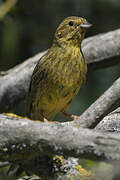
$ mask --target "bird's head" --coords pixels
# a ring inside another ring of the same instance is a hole
[[[58,27],[55,34],[54,41],[55,42],[59,44],[61,46],[67,45],[80,46],[86,32],[92,25],[89,23],[88,23],[86,19],[79,17],[71,16],[73,17],[68,17],[64,20],[62,22]]]

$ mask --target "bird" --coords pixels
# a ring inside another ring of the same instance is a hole
[[[85,36],[86,31],[92,26],[85,18],[75,16],[71,16],[66,18],[61,22],[56,31],[53,40],[52,44],[48,51],[39,59],[37,64],[34,69],[31,79],[27,97],[27,117],[33,120],[37,120],[46,122],[53,121],[57,113],[61,112],[65,116],[71,118],[72,120],[76,120],[79,117],[74,115],[66,113],[70,104],[84,83],[86,78],[87,67],[83,53],[81,49],[81,43]]]

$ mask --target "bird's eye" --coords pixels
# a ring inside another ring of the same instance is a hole
[[[69,26],[73,26],[74,22],[73,24],[73,21],[70,21],[69,24]]]

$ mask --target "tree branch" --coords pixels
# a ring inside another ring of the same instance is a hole
[[[84,113],[80,116],[79,121],[74,122],[76,123],[76,124],[81,126],[82,127],[94,128],[103,118],[104,117],[111,112],[120,106],[120,78],[118,78],[108,90],[93,103]]]
[[[119,59],[120,57],[120,50],[119,52],[120,47],[120,43],[119,39],[120,33],[120,29],[118,29],[116,30],[101,34],[88,38],[83,41],[83,52],[85,56],[87,64],[88,64],[88,70],[94,70],[111,66],[115,65],[119,63],[120,63]]]
[[[103,118],[103,119],[95,128],[95,130],[98,130],[106,132],[114,132],[119,133],[120,131],[120,106],[119,108],[109,114]]]
[[[35,122],[31,120],[9,116],[3,115],[1,113],[0,118],[0,161],[18,162],[32,159],[39,155],[43,157],[44,155],[53,156],[56,154],[60,155],[61,154],[69,157],[71,156],[81,158],[86,157],[91,159],[95,158],[99,160],[120,160],[120,134],[107,133],[83,128],[79,128],[79,126],[72,125],[74,124],[70,122],[57,124],[53,123],[49,123]],[[47,162],[48,164],[48,159]]]
[[[38,54],[19,65],[5,72],[1,72],[0,77],[0,112],[4,112],[7,111],[21,101],[25,99],[26,93],[27,93],[30,80],[33,70],[36,64],[39,59],[44,53],[44,52]]]
[[[15,67],[8,71],[0,73],[0,112],[4,112],[9,110],[11,108],[17,103],[23,100],[24,99],[27,92],[30,80],[31,75],[33,71],[35,65],[38,60],[44,53],[45,52],[42,52],[33,57],[28,59],[28,60],[21,64]],[[119,48],[120,50],[120,43],[119,39],[120,33],[120,29],[113,31],[110,32],[85,39],[83,43],[83,49],[86,59],[88,66],[88,70],[93,70],[119,63],[120,53]],[[114,62],[113,60],[114,57]]]
[[[7,166],[11,164],[8,162],[0,162],[0,168],[6,167]]]

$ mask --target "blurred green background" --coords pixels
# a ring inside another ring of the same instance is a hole
[[[86,36],[87,37],[106,32],[116,29],[120,27],[120,0],[43,0],[26,0],[22,1],[18,0],[17,4],[13,7],[11,11],[0,22],[0,71],[7,70],[22,62],[26,59],[32,56],[41,51],[48,49],[51,45],[54,33],[58,25],[62,20],[68,16],[81,16],[86,18],[93,26],[89,31]],[[112,67],[95,71],[88,74],[86,83],[80,91],[78,95],[73,102],[70,108],[69,112],[80,115],[83,111],[103,93],[120,75],[120,65]],[[25,107],[22,102],[16,107],[10,111],[24,116],[25,111]],[[0,5],[5,1],[0,0]]]

